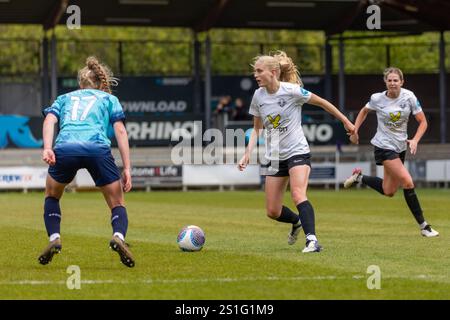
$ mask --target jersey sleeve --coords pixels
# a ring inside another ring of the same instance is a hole
[[[109,96],[109,107],[110,119],[110,123],[113,124],[118,121],[124,121],[126,117],[125,116],[122,106],[119,101],[117,97],[113,96]]]
[[[249,110],[249,114],[250,114],[257,117],[261,117],[261,115],[259,111],[259,108],[256,96],[256,91],[252,99]]]
[[[412,93],[410,98],[408,99],[410,106],[412,114],[415,115],[423,111],[420,103],[416,96]]]
[[[299,85],[296,85],[294,88],[293,93],[297,101],[302,105],[308,102],[310,99],[312,95],[312,93]]]
[[[61,109],[64,104],[64,96],[58,96],[57,98],[50,107],[45,108],[42,112],[43,116],[45,117],[50,113],[54,114],[57,118],[59,122],[60,117]]]
[[[376,97],[373,93],[370,98],[368,102],[367,102],[365,106],[366,108],[371,110],[376,111],[377,108],[376,107],[377,103],[376,105]]]

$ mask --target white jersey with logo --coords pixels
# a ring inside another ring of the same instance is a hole
[[[285,160],[295,155],[305,154],[310,152],[309,146],[302,129],[302,119],[301,108],[303,104],[308,102],[311,96],[310,92],[304,89],[299,85],[286,82],[280,82],[279,90],[273,94],[268,93],[265,87],[261,87],[255,91],[250,107],[249,113],[254,116],[262,118],[265,130],[266,158],[269,160]]]
[[[365,107],[376,112],[378,124],[376,134],[371,141],[372,144],[377,147],[394,151],[400,153],[407,149],[407,126],[410,114],[415,115],[422,111],[421,105],[412,91],[402,88],[401,89],[399,96],[394,99],[390,98],[386,95],[387,91],[373,94]]]

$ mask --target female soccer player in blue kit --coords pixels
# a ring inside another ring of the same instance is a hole
[[[86,59],[86,66],[79,71],[78,78],[80,89],[60,96],[56,100],[52,105],[43,111],[45,118],[43,126],[44,148],[42,158],[49,166],[46,183],[44,213],[44,220],[49,239],[49,243],[37,260],[44,265],[50,262],[55,254],[60,252],[62,247],[60,232],[61,213],[59,201],[63,194],[65,186],[72,181],[79,169],[86,168],[95,182],[96,186],[100,188],[112,213],[111,220],[113,235],[110,241],[110,247],[119,254],[122,263],[129,267],[134,267],[135,261],[125,241],[128,224],[127,212],[124,203],[123,191],[128,192],[131,188],[131,181],[128,136],[123,122],[125,118],[122,107],[117,98],[111,94],[110,84],[115,81],[109,68],[101,63],[94,56]],[[112,155],[107,130],[109,125],[113,126],[123,164],[122,177]],[[59,132],[53,148],[54,128],[55,123],[59,123]]]

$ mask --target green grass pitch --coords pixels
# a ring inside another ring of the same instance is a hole
[[[36,259],[48,241],[43,222],[43,193],[1,193],[0,237],[2,245],[0,260],[0,299],[264,299],[450,299],[450,199],[448,190],[431,190],[419,189],[417,192],[427,219],[441,234],[436,238],[423,238],[399,191],[393,199],[385,198],[370,190],[347,190],[338,192],[319,190],[309,190],[309,199],[315,207],[317,236],[325,251],[317,254],[301,254],[304,244],[303,235],[294,246],[287,245],[287,235],[291,226],[268,219],[265,215],[264,193],[259,191],[213,192],[134,192],[126,195],[129,223],[127,239],[136,258],[136,267],[131,269],[121,265],[118,255],[107,248],[111,233],[109,212],[100,192],[66,193],[61,201],[63,250],[49,265],[41,266]],[[180,252],[176,243],[177,235],[182,226],[193,224],[202,227],[206,235],[206,243],[202,251],[193,253]],[[80,266],[81,288],[70,290],[65,283],[71,275],[66,269],[72,265]],[[368,289],[367,282],[371,274],[366,271],[370,265],[379,266],[381,273],[380,289]],[[295,209],[287,192],[285,204]]]

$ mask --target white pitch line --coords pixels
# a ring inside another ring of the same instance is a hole
[[[170,283],[168,284],[187,283],[202,283],[215,282],[224,283],[228,282],[255,281],[292,281],[325,280],[341,280],[350,279],[357,280],[366,279],[367,276],[357,275],[350,277],[327,275],[329,276],[314,276],[308,277],[304,276],[294,277],[278,277],[274,276],[264,277],[225,278],[188,279],[157,279],[127,280],[115,280],[111,279],[101,280],[81,280],[80,283],[85,285],[108,284],[157,284],[161,283],[163,284]],[[36,280],[16,280],[12,281],[0,281],[0,285],[66,285],[66,281]],[[407,279],[416,280],[439,279],[446,279],[450,278],[449,276],[439,275],[425,275],[408,276],[381,276],[381,279]]]

